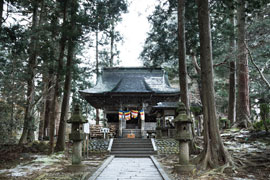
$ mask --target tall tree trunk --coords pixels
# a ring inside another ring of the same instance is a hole
[[[236,87],[236,73],[235,61],[232,60],[229,64],[230,71],[229,80],[229,94],[228,111],[228,119],[230,122],[230,126],[232,126],[235,122],[235,118],[236,102],[236,91],[235,93]]]
[[[245,46],[245,39],[246,35],[245,28],[245,1],[241,0],[238,0],[237,12],[238,30],[238,39],[237,43],[238,49],[238,90],[237,103],[236,122],[236,126],[240,128],[247,128],[249,125],[250,110],[249,107],[249,82],[248,63],[247,50]]]
[[[38,138],[39,140],[43,140],[44,136],[44,124],[45,120],[46,102],[48,90],[48,78],[46,73],[43,73],[42,80],[43,84],[43,88],[42,97],[43,95],[42,102],[42,108],[40,112],[40,118],[39,125]],[[39,27],[43,25],[44,22],[43,22],[45,14],[45,7],[44,0],[42,0],[40,6],[41,6],[39,22],[38,25]]]
[[[55,126],[56,130],[55,128],[56,132],[55,130],[56,133],[57,138],[58,137],[59,131],[60,122],[61,108],[61,101],[62,103],[61,98],[62,100],[61,95],[58,101],[55,102],[57,102],[56,105],[56,111],[55,122]]]
[[[111,58],[110,56],[110,62],[109,66],[112,67],[113,67],[114,55],[114,32],[115,30],[114,19],[112,18],[111,30],[110,35],[111,41],[110,54]]]
[[[44,74],[43,77],[43,81],[42,79],[43,85],[43,90],[42,97],[43,95],[42,106],[43,106],[41,112],[40,118],[39,129],[38,138],[39,140],[43,140],[44,135],[44,131],[45,117],[46,105],[47,99],[48,85],[48,81]]]
[[[185,0],[178,0],[178,44],[179,64],[179,77],[181,96],[180,94],[181,100],[185,105],[186,107],[187,114],[190,115],[190,109],[188,91],[187,75],[186,56],[186,51],[185,32]],[[192,140],[189,144],[191,154],[195,154],[198,153],[198,150],[195,145],[194,138]],[[195,133],[194,132],[194,125],[192,128],[193,137],[194,137]]]
[[[53,153],[54,152],[54,148],[55,140],[54,142],[55,132],[56,112],[57,114],[56,105],[58,103],[59,99],[59,79],[57,79],[58,74],[59,70],[55,65],[56,55],[54,50],[51,51],[51,55],[53,62],[53,70],[58,72],[55,74],[57,75],[53,74],[53,78],[54,82],[53,81],[54,87],[54,91],[52,97],[51,110],[51,114],[49,122],[49,128],[50,126],[49,135],[49,139],[50,143],[49,153]],[[51,26],[54,27],[57,25],[58,17],[56,16],[54,16],[51,21]],[[56,29],[53,29],[51,32],[51,39],[53,40],[57,39],[55,37],[56,32],[57,33]]]
[[[3,21],[3,10],[4,4],[4,0],[0,0],[0,29],[1,29]]]
[[[96,30],[96,72],[97,78],[98,80],[99,72],[99,41],[98,43],[99,39],[98,34],[98,30]]]
[[[56,150],[59,151],[63,151],[65,148],[65,138],[66,122],[69,108],[69,104],[71,88],[71,84],[72,76],[71,78],[72,67],[72,63],[74,54],[75,44],[72,39],[69,39],[68,42],[68,51],[66,68],[67,68],[66,72],[64,88],[64,92],[61,110],[60,123],[59,133],[58,137],[62,137],[57,139],[57,146]]]
[[[61,110],[60,123],[62,128],[61,132],[59,128],[59,132],[62,135],[61,139],[59,139],[59,144],[57,148],[58,151],[61,151],[65,149],[65,135],[66,123],[69,107],[70,96],[71,90],[72,73],[72,69],[73,65],[72,64],[74,56],[76,35],[75,17],[78,6],[75,0],[71,0],[71,13],[70,32],[71,36],[67,37],[68,43],[68,50],[66,66],[66,71],[64,88],[64,92]]]
[[[22,144],[27,142],[27,138],[30,141],[34,141],[33,137],[28,137],[29,135],[31,136],[33,131],[34,131],[34,122],[33,111],[35,88],[34,82],[35,78],[35,73],[37,54],[36,50],[37,42],[37,37],[36,33],[38,17],[38,4],[35,0],[33,3],[32,28],[31,26],[32,32],[31,41],[29,47],[30,54],[29,55],[28,70],[27,91],[26,109],[25,112],[24,123],[23,132],[18,144]]]
[[[230,12],[231,17],[230,18],[230,22],[233,27],[231,36],[230,37],[230,48],[232,53],[231,54],[231,60],[229,63],[230,70],[229,81],[229,94],[228,111],[228,119],[230,122],[231,127],[234,124],[235,120],[236,101],[236,91],[235,93],[236,87],[236,76],[235,57],[235,50],[236,46],[234,29],[235,27],[234,9],[233,8],[232,2],[230,2],[231,6],[228,7],[231,7]]]
[[[202,83],[202,101],[203,105],[204,125],[204,149],[200,160],[201,168],[205,169],[209,167],[211,168],[215,168],[226,163],[230,161],[230,157],[228,153],[224,147],[219,131],[218,127],[218,123],[216,114],[215,93],[214,89],[213,72],[212,52],[211,37],[210,24],[209,9],[209,5],[208,0],[199,0],[198,3],[198,13],[199,25],[200,47],[201,73]]]
[[[96,35],[96,78],[98,82],[99,74],[99,47],[98,49],[99,45],[99,41],[98,43],[99,39],[98,35],[99,27],[97,24]],[[100,120],[99,115],[99,109],[96,109],[96,125],[98,125]]]
[[[99,125],[100,118],[99,117],[99,109],[96,109],[96,125]]]
[[[54,69],[50,68],[48,78],[48,86],[46,91],[45,102],[46,100],[45,105],[46,103],[44,118],[44,122],[43,139],[48,139],[49,135],[49,123],[51,116],[52,108],[51,108],[53,97],[53,70]]]
[[[58,61],[58,67],[57,78],[58,84],[61,80],[61,73],[63,69],[63,61],[65,48],[66,44],[67,36],[66,32],[65,32],[67,28],[66,24],[67,8],[67,1],[64,1],[63,8],[63,17],[62,32],[62,36],[60,42],[60,51]],[[66,119],[67,113],[63,114],[61,109],[60,121],[57,141],[55,149],[57,151],[61,151],[65,150],[65,145]],[[60,97],[60,93],[59,89],[56,95],[55,93],[55,97]],[[59,86],[59,84],[56,85]],[[63,107],[63,104],[62,105]],[[55,116],[56,118],[56,115]]]
[[[264,125],[265,129],[265,131],[268,133],[269,132],[268,127],[267,119],[269,119],[270,104],[269,106],[269,104],[264,102],[264,99],[260,104],[260,115]]]
[[[9,132],[10,134],[8,135],[12,136],[14,124],[14,115],[15,111],[14,113],[15,107],[15,96],[16,95],[12,94],[11,99],[11,110],[10,121]],[[15,89],[16,88],[15,79],[15,66],[16,66],[14,58],[11,58],[12,62],[12,71],[11,75],[12,79],[12,89]]]
[[[179,79],[180,81],[181,101],[185,104],[187,111],[188,116],[190,113],[189,101],[188,92],[187,73],[186,58],[185,30],[185,0],[178,0],[178,43],[179,63]]]

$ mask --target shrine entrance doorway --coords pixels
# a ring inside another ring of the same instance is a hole
[[[130,120],[126,121],[126,129],[141,129],[140,124],[140,119],[138,118],[131,118]]]

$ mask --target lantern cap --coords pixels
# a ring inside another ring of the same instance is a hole
[[[178,102],[177,106],[178,104],[178,106],[176,110],[176,112],[180,114],[181,113],[186,113],[186,108],[184,103],[182,102]]]
[[[69,123],[76,123],[81,124],[89,122],[81,115],[81,113],[80,106],[77,104],[76,104],[74,109],[74,113],[73,111],[71,118],[66,122]]]
[[[186,112],[186,108],[184,104],[185,103],[180,102],[179,101],[177,110],[178,114],[177,116],[174,120],[174,123],[182,123],[180,124],[187,123],[192,123],[192,121],[188,116]]]
[[[187,123],[192,123],[192,120],[187,116],[189,115],[184,114],[180,114],[174,119],[174,123],[182,123],[180,124]]]

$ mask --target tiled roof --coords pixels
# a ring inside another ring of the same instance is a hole
[[[87,95],[94,96],[98,94],[115,93],[146,93],[153,94],[151,93],[160,94],[180,94],[179,89],[173,88],[170,86],[167,75],[162,68],[157,68],[104,68],[101,74],[98,79],[96,86],[92,88],[80,91],[83,96]]]

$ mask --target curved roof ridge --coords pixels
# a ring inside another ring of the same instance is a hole
[[[121,78],[115,86],[111,91],[111,92],[115,92],[120,86],[120,85],[122,82],[123,78]]]

